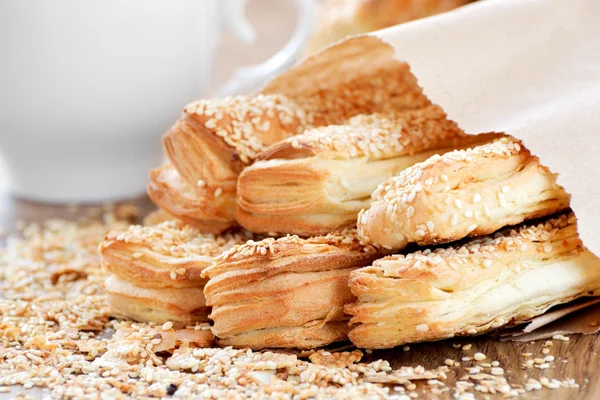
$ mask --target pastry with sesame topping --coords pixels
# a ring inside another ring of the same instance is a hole
[[[543,313],[551,307],[584,296],[600,294],[600,259],[584,247],[577,233],[575,214],[568,213],[542,221],[505,229],[495,234],[473,239],[443,248],[421,250],[404,255],[391,255],[375,261],[372,266],[352,271],[348,285],[358,301],[345,307],[345,311],[352,316],[350,323],[353,327],[348,337],[357,347],[372,348],[386,348],[414,342],[437,340],[463,335],[479,334],[507,325],[513,325]]]
[[[565,210],[569,207],[570,197],[556,181],[556,175],[540,164],[539,159],[531,154],[518,139],[506,136],[489,143],[466,150],[458,150],[441,155],[436,155],[403,171],[379,186],[372,195],[373,201],[369,209],[361,211],[358,217],[358,232],[364,241],[389,249],[401,249],[412,243],[423,245],[449,242],[469,236],[476,236],[488,234],[506,226],[519,224],[529,219],[544,217]]]
[[[215,263],[203,272],[209,279],[204,291],[208,305],[213,307],[210,317],[214,322],[213,332],[221,345],[254,348],[313,348],[346,339],[348,330],[347,319],[342,310],[344,305],[354,300],[347,283],[349,273],[356,268],[367,265],[382,255],[370,246],[364,246],[359,243],[354,229],[306,239],[291,235],[279,239],[268,238],[258,242],[249,241],[245,244],[236,246],[216,258]]]
[[[150,171],[150,180],[147,187],[147,192],[152,201],[167,213],[205,232],[214,233],[220,233],[236,224],[234,212],[236,199],[235,189],[226,191],[221,188],[210,189],[203,185],[190,185],[182,178],[174,167],[169,164]]]
[[[449,121],[443,111],[437,106],[430,106],[423,109],[389,114],[360,115],[352,118],[347,124],[317,128],[274,145],[264,152],[258,161],[243,171],[239,178],[236,217],[241,225],[254,232],[266,232],[271,231],[296,234],[305,236],[323,234],[331,231],[355,226],[358,212],[370,204],[372,191],[382,182],[413,164],[425,160],[434,154],[446,152],[465,145],[490,140],[488,136],[483,137],[467,135],[453,122]]]
[[[243,243],[251,237],[245,234],[231,234],[220,236],[202,233],[195,228],[174,220],[151,226],[132,225],[124,232],[113,231],[107,234],[99,248],[103,268],[111,275],[106,282],[107,295],[112,314],[142,321],[162,322],[173,321],[187,323],[206,320],[208,312],[202,290],[207,280],[201,276],[202,271],[212,264],[214,257],[238,244]]]

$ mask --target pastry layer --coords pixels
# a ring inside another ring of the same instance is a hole
[[[149,288],[139,287],[128,281],[120,279],[113,275],[108,278],[105,283],[105,288],[111,315],[121,317],[128,318],[138,321],[161,323],[169,321],[182,323],[188,325],[196,322],[207,321],[210,310],[206,305],[202,287],[179,287]]]
[[[372,247],[361,246],[356,237],[356,231],[352,230],[308,239],[301,239],[296,236],[289,236],[278,239],[270,238],[237,246],[219,256],[213,265],[204,271],[204,275],[210,278],[205,288],[206,303],[213,307],[210,317],[214,322],[213,331],[224,343],[241,347],[247,345],[247,340],[256,341],[258,347],[278,347],[273,340],[284,337],[297,338],[297,343],[281,341],[281,347],[305,347],[309,343],[314,344],[315,339],[304,338],[285,333],[278,337],[280,332],[304,332],[300,328],[315,321],[334,322],[345,319],[342,309],[344,305],[354,300],[347,284],[349,272],[356,268],[368,264],[380,256]],[[263,342],[255,336],[264,331],[268,334]],[[326,329],[320,333],[325,338],[335,337]],[[328,339],[318,344],[323,345],[330,343]]]
[[[174,220],[151,226],[130,226],[126,232],[110,232],[99,246],[101,257],[102,266],[109,272],[140,287],[157,288],[169,287],[178,288],[203,286],[206,281],[201,275],[202,271],[213,263],[213,258],[237,244],[243,243],[251,237],[242,233],[219,236],[211,234],[201,233],[198,229]]]
[[[600,294],[600,259],[584,248],[577,234],[575,215],[565,214],[546,221],[504,230],[495,234],[432,250],[428,249],[405,255],[392,255],[376,261],[372,265],[352,272],[348,285],[359,301],[344,308],[352,316],[350,338],[358,347],[373,348],[387,348],[413,342],[437,340],[455,336],[476,334],[508,324],[513,324],[543,313],[552,306],[570,301],[581,296]]]
[[[183,179],[171,164],[150,171],[150,180],[147,187],[147,193],[153,202],[168,213],[189,224],[195,226],[203,231],[213,233],[220,233],[235,225],[234,209],[236,200],[235,193],[235,188],[226,190],[220,187],[216,188],[207,188],[206,185],[192,186]]]
[[[359,214],[358,221],[359,236],[366,242],[376,244],[388,249],[402,249],[412,242],[422,245],[449,242],[467,237],[489,234],[505,226],[518,224],[526,220],[553,214],[569,208],[569,196],[556,182],[556,175],[552,173],[515,138],[503,137],[493,142],[465,150],[459,150],[432,157],[405,170],[378,187],[372,196],[373,201],[370,207]]]

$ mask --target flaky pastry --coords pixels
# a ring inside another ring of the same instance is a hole
[[[302,132],[307,128],[343,122],[357,114],[418,108],[429,104],[406,64],[393,60],[388,49],[376,48],[374,54],[382,59],[372,59],[372,70],[361,73],[339,72],[335,78],[329,79],[326,85],[312,86],[281,84],[278,78],[267,86],[262,94],[250,97],[239,96],[222,99],[196,101],[186,106],[183,115],[164,136],[164,147],[173,167],[166,167],[153,171],[148,189],[151,198],[161,207],[173,215],[210,232],[217,233],[235,225],[235,194],[237,178],[242,169],[252,163],[260,153],[270,145]],[[170,168],[175,170],[176,174],[170,172]]]
[[[177,321],[186,323],[207,320],[208,309],[202,291],[207,280],[201,276],[203,270],[212,264],[214,257],[238,244],[244,243],[251,236],[241,233],[220,236],[202,233],[197,229],[178,221],[174,220],[151,226],[131,226],[124,232],[110,232],[99,246],[103,268],[111,274],[106,283],[106,289],[112,312],[116,315],[125,316],[138,320],[156,322]]]
[[[163,323],[169,321],[187,324],[203,321],[207,321],[210,308],[206,306],[203,290],[203,286],[195,287],[169,287],[153,288],[137,286],[130,281],[119,278],[115,275],[110,275],[104,284],[111,315],[119,317],[132,319],[137,321]]]
[[[371,207],[358,214],[358,233],[364,241],[390,249],[402,249],[412,242],[422,245],[449,242],[467,237],[489,234],[505,226],[518,224],[526,220],[553,214],[569,208],[569,195],[556,183],[556,175],[540,164],[538,158],[534,156],[516,139],[509,137],[502,137],[490,143],[465,150],[459,150],[432,157],[426,161],[412,166],[384,183],[373,193]]]
[[[466,135],[452,122],[447,119],[445,114],[438,106],[430,106],[423,109],[385,115],[376,114],[355,116],[345,125],[329,126],[315,129],[276,144],[265,151],[257,162],[243,171],[238,180],[238,197],[236,217],[241,225],[254,232],[283,232],[307,236],[321,234],[355,225],[358,212],[370,204],[371,194],[380,183],[418,162],[423,161],[436,153],[450,151],[458,147],[490,140],[488,135],[476,136]]]
[[[183,179],[172,165],[168,164],[150,171],[150,180],[147,187],[147,193],[153,202],[168,213],[187,223],[196,227],[204,232],[220,233],[234,225],[234,213],[236,200],[235,189],[222,190],[222,188],[210,189],[205,186],[191,186]]]
[[[348,328],[342,309],[344,305],[355,300],[347,286],[348,274],[354,269],[368,264],[381,255],[369,246],[362,246],[357,239],[355,230],[351,230],[308,239],[291,236],[276,239],[270,238],[237,246],[217,257],[215,264],[205,270],[204,275],[210,278],[204,290],[208,305],[213,307],[210,317],[214,322],[213,332],[221,344],[248,348],[282,347],[310,348],[345,339]]]
[[[344,308],[352,316],[349,337],[356,346],[367,348],[388,348],[406,343],[444,339],[458,335],[474,335],[509,324],[514,324],[543,313],[551,307],[583,296],[600,294],[600,259],[585,248],[577,235],[576,220],[574,214],[564,214],[546,221],[506,229],[495,234],[471,240],[444,248],[428,249],[405,255],[394,255],[375,261],[372,266],[352,271],[348,285],[359,301]]]

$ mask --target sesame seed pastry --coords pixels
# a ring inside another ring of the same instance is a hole
[[[437,106],[429,106],[423,109],[385,115],[378,114],[354,116],[347,124],[317,128],[300,135],[273,145],[260,156],[260,160],[244,170],[239,177],[236,217],[241,225],[254,232],[283,232],[306,236],[324,234],[331,231],[354,226],[360,209],[370,206],[372,192],[380,183],[418,162],[423,161],[436,153],[450,151],[458,147],[491,140],[492,136],[487,135],[479,136],[465,135],[455,123],[448,120],[444,112]]]
[[[111,276],[105,285],[112,313],[138,320],[155,322],[176,321],[188,323],[193,321],[206,320],[208,312],[202,291],[207,280],[201,276],[203,270],[212,264],[214,257],[238,244],[243,243],[251,237],[247,234],[239,233],[220,236],[204,233],[180,221],[173,220],[152,226],[131,226],[124,232],[109,232],[99,247],[102,266]]]
[[[254,348],[274,347],[295,348],[311,348],[346,339],[348,329],[347,320],[342,311],[344,304],[354,301],[347,284],[349,273],[358,267],[367,265],[382,255],[370,246],[362,246],[358,241],[355,229],[306,239],[290,235],[278,239],[268,238],[258,242],[249,241],[245,244],[236,246],[216,258],[215,263],[202,273],[210,278],[204,290],[208,305],[213,307],[210,317],[214,322],[213,332],[221,345]]]
[[[237,178],[242,169],[250,164],[270,145],[300,133],[311,127],[342,123],[361,112],[367,114],[389,110],[402,110],[418,108],[429,104],[407,64],[392,60],[391,54],[379,51],[386,57],[373,62],[372,68],[366,72],[343,73],[323,84],[303,86],[299,89],[289,89],[290,85],[281,85],[276,82],[265,89],[265,93],[250,97],[238,96],[222,99],[197,101],[186,105],[182,116],[164,136],[163,141],[165,150],[173,166],[152,171],[148,192],[157,205],[173,215],[212,233],[218,233],[235,225],[235,197]],[[172,167],[178,174],[165,173]]]
[[[495,234],[473,239],[443,248],[421,250],[413,253],[388,256],[374,262],[372,266],[352,271],[348,285],[358,301],[344,308],[351,315],[349,339],[358,347],[371,348],[389,348],[406,343],[436,340],[462,335],[474,335],[509,324],[515,324],[541,314],[551,307],[586,295],[600,295],[600,259],[585,248],[577,234],[575,215],[568,213],[540,222],[505,229]]]
[[[489,143],[466,150],[458,150],[441,155],[436,155],[403,171],[379,186],[372,195],[373,202],[370,207],[359,214],[357,227],[360,237],[366,242],[375,244],[388,249],[401,249],[412,243],[423,245],[448,242],[468,237],[488,234],[506,226],[515,225],[527,220],[553,214],[568,208],[570,197],[556,182],[556,175],[540,164],[539,159],[531,154],[519,140],[506,136]]]
[[[120,278],[115,275],[110,275],[105,282],[105,290],[107,294],[107,301],[110,308],[111,315],[121,318],[131,319],[136,321],[162,323],[169,321],[185,324],[192,324],[196,322],[207,321],[210,310],[206,305],[202,287],[155,287],[151,288],[138,286],[131,282]]]

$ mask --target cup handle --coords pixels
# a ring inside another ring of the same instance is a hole
[[[217,97],[224,97],[230,95],[242,93],[247,90],[257,87],[292,64],[311,34],[315,17],[316,0],[296,0],[298,16],[295,30],[290,39],[283,48],[265,62],[251,66],[239,68],[234,71],[232,78],[223,85],[217,92]],[[246,0],[225,0],[226,10],[224,14],[225,26],[243,40],[249,42],[253,41],[255,37],[255,31],[245,17]]]

